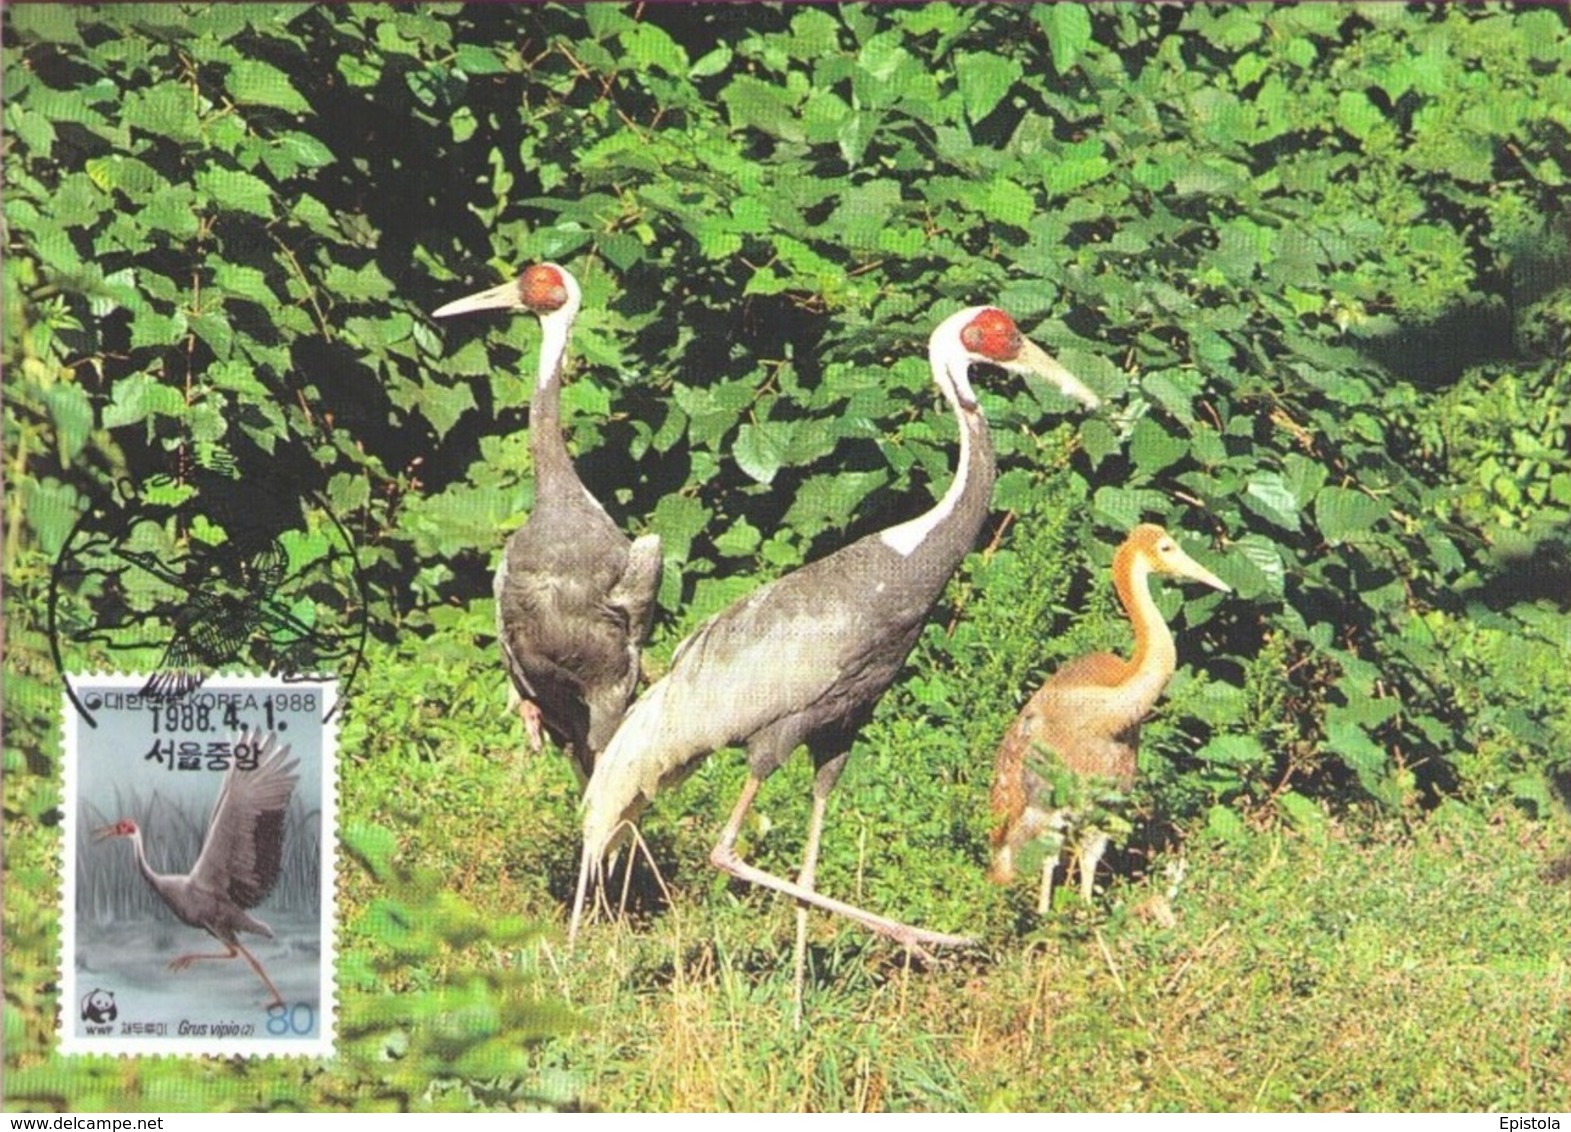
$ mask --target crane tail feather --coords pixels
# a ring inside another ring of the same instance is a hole
[[[681,777],[690,760],[689,744],[670,741],[672,729],[668,717],[667,702],[671,681],[660,680],[628,712],[614,736],[599,757],[581,803],[584,852],[598,862],[627,837],[624,824],[630,826],[662,787]]]

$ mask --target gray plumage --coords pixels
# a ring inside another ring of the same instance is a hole
[[[969,940],[913,928],[816,893],[814,879],[826,800],[844,767],[852,742],[901,668],[951,574],[971,548],[988,512],[996,467],[987,425],[968,380],[969,365],[979,361],[1047,378],[1088,405],[1097,403],[1094,395],[1020,333],[1008,316],[992,307],[972,307],[946,319],[929,339],[929,356],[935,381],[959,422],[960,457],[954,480],[938,504],[916,518],[855,542],[838,552],[769,583],[711,619],[679,647],[670,670],[629,712],[595,769],[584,798],[583,853],[571,932],[575,934],[588,881],[621,832],[661,788],[684,776],[713,750],[744,744],[751,774],[710,858],[713,864],[730,874],[792,896],[799,901],[796,959],[798,1020],[800,1016],[807,904],[845,915],[910,947],[965,944]],[[737,833],[760,784],[801,744],[814,760],[813,806],[802,869],[794,883],[746,864],[733,851]]]
[[[561,377],[569,332],[581,301],[577,281],[559,264],[538,264],[529,268],[516,280],[448,304],[433,313],[438,317],[489,309],[529,310],[540,318],[543,340],[530,411],[530,449],[534,464],[535,504],[525,524],[508,539],[494,581],[499,635],[505,666],[518,696],[535,706],[550,737],[566,752],[581,783],[588,781],[597,754],[610,740],[634,695],[640,675],[640,651],[651,624],[661,569],[659,536],[646,535],[630,543],[579,479],[567,449],[561,427]]]
[[[979,413],[966,418],[972,448],[966,493],[941,529],[905,557],[875,534],[763,586],[711,619],[678,647],[670,671],[632,708],[586,795],[585,845],[607,847],[617,825],[630,820],[665,786],[686,776],[709,752],[744,743],[752,776],[766,779],[800,746],[806,743],[818,772],[814,792],[828,794],[838,778],[851,743],[908,656],[935,601],[973,542],[986,515],[995,471],[990,439]],[[614,791],[620,800],[609,806],[604,799]]]
[[[139,871],[177,917],[188,925],[204,930],[228,946],[226,955],[183,955],[171,963],[172,969],[181,970],[195,960],[230,958],[242,953],[279,1002],[280,996],[256,959],[236,938],[242,931],[273,938],[272,928],[248,912],[266,899],[278,880],[282,859],[286,810],[297,780],[298,760],[289,758],[290,746],[277,744],[277,735],[242,734],[238,742],[257,750],[256,767],[246,771],[234,760],[225,775],[205,833],[202,849],[190,872],[184,875],[155,873],[147,860],[141,829],[127,818],[97,831],[96,838],[129,837]]]

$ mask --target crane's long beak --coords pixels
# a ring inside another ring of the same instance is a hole
[[[117,836],[116,826],[110,826],[102,827],[94,831],[92,835],[95,842],[106,840],[111,838]]]
[[[432,312],[432,317],[438,318],[493,309],[517,309],[522,307],[517,280],[510,280],[496,286],[453,301]]]
[[[1168,562],[1176,575],[1205,584],[1225,593],[1232,592],[1230,587],[1213,573],[1202,566],[1182,550],[1178,549],[1168,557]]]
[[[1079,402],[1088,409],[1094,409],[1101,404],[1100,398],[1060,363],[1045,351],[1028,340],[1023,340],[1020,353],[1005,367],[1026,376],[1043,379],[1065,395]]]

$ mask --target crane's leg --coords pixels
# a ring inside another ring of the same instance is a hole
[[[1058,864],[1060,852],[1045,853],[1042,865],[1042,877],[1037,910],[1039,915],[1045,916],[1051,911],[1053,882],[1054,875]]]
[[[569,951],[573,948],[581,921],[592,865],[592,854],[586,844],[581,851],[581,861],[573,909],[570,921],[568,943]]]
[[[272,994],[273,1000],[268,1005],[284,1005],[284,1001],[281,995],[256,958],[243,945],[236,941],[234,945],[244,957]]]
[[[226,960],[238,957],[239,952],[234,945],[228,945],[230,949],[224,953],[219,954],[205,953],[194,953],[182,955],[174,959],[168,964],[168,968],[173,971],[183,971],[197,961],[208,960]]]
[[[1107,847],[1109,840],[1108,835],[1095,829],[1085,832],[1077,854],[1080,867],[1082,896],[1088,903],[1094,898],[1095,876],[1096,868]]]
[[[518,714],[524,726],[527,743],[532,753],[539,754],[544,747],[543,718],[539,706],[532,701],[520,698],[517,709]]]
[[[221,955],[208,953],[183,955],[170,962],[169,969],[176,971],[184,970],[198,960],[227,960],[242,956],[262,980],[274,998],[268,1005],[284,1005],[282,997],[256,958],[239,941],[224,941],[229,950]]]
[[[542,714],[538,706],[534,701],[523,696],[513,682],[509,680],[507,692],[508,696],[508,709],[516,713],[524,725],[528,747],[532,753],[539,754],[544,745]]]
[[[828,799],[815,790],[803,866],[796,881],[802,888],[813,891],[819,854],[821,835]],[[794,964],[793,1027],[800,1030],[802,1020],[806,957],[808,905],[798,900],[796,919],[796,942]]]
[[[820,894],[813,890],[750,865],[736,855],[734,844],[742,823],[761,784],[758,778],[750,776],[727,824],[711,853],[711,864],[722,871],[745,881],[776,891],[813,906],[848,918],[925,956],[924,946],[968,947],[977,945],[973,938],[939,933],[901,923]]]

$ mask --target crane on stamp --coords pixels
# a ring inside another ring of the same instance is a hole
[[[1021,711],[997,749],[991,803],[997,824],[992,835],[993,857],[989,878],[1004,885],[1016,876],[1015,856],[1032,840],[1050,835],[1060,839],[1060,848],[1044,857],[1038,911],[1044,915],[1050,908],[1053,879],[1065,838],[1072,838],[1071,856],[1078,861],[1083,898],[1092,899],[1096,867],[1108,844],[1108,834],[1086,823],[1085,804],[1053,806],[1051,783],[1028,764],[1034,752],[1057,761],[1076,793],[1085,794],[1107,784],[1127,792],[1135,778],[1140,727],[1176,670],[1176,648],[1173,637],[1151,595],[1148,581],[1153,573],[1196,581],[1228,593],[1231,588],[1192,559],[1160,525],[1139,524],[1113,556],[1112,575],[1116,592],[1133,626],[1134,650],[1128,661],[1108,652],[1093,653],[1067,663],[1046,680]]]
[[[276,733],[244,733],[239,742],[258,752],[255,767],[244,771],[237,760],[230,763],[211,814],[198,860],[187,875],[156,873],[147,860],[141,829],[133,819],[123,819],[95,831],[95,839],[130,838],[139,871],[162,900],[183,923],[207,931],[229,949],[223,954],[181,954],[169,964],[170,970],[181,971],[198,961],[244,958],[273,995],[269,1005],[283,1005],[282,997],[256,957],[237,938],[242,931],[274,938],[273,929],[248,912],[265,899],[277,883],[282,863],[286,809],[296,784],[298,759],[289,758],[290,746],[278,744]]]
[[[567,449],[561,426],[561,384],[570,331],[581,304],[580,285],[567,269],[551,262],[529,266],[517,279],[447,304],[432,313],[439,318],[493,309],[530,311],[540,318],[542,341],[530,412],[529,443],[535,478],[535,505],[525,523],[508,538],[494,580],[499,636],[505,665],[532,743],[538,748],[540,726],[568,756],[581,785],[587,782],[596,760],[623,718],[640,679],[640,653],[652,620],[662,561],[659,535],[646,534],[630,542],[580,480]]]
[[[798,901],[795,1002],[800,1021],[808,905],[843,915],[912,949],[968,944],[968,939],[915,928],[820,894],[813,887],[827,799],[846,762],[853,739],[903,665],[932,606],[974,541],[988,513],[996,463],[985,418],[969,380],[969,367],[979,362],[1041,379],[1089,407],[1099,403],[1095,395],[1049,355],[1023,337],[1010,316],[992,306],[970,307],[945,319],[929,338],[929,357],[934,381],[959,422],[959,457],[954,479],[938,503],[922,515],[867,537],[758,589],[712,618],[677,648],[670,671],[632,707],[596,767],[583,801],[583,854],[569,938],[577,934],[587,886],[618,838],[661,788],[691,772],[709,753],[731,745],[746,745],[750,776],[709,858],[714,866],[741,879],[782,893]],[[735,840],[760,786],[801,745],[806,745],[816,768],[804,862],[794,883],[748,864],[735,851]]]

